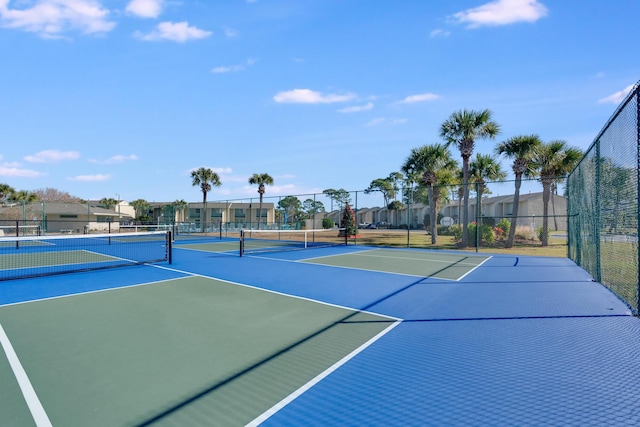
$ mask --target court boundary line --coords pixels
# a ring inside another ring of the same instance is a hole
[[[43,298],[34,299],[26,301],[22,301],[5,304],[0,304],[0,308],[25,304],[59,299],[77,296],[88,295],[96,293],[106,292],[111,291],[128,288],[133,288],[138,287],[165,282],[173,280],[178,280],[186,278],[184,277],[180,277],[174,278],[152,281],[152,282],[139,283],[121,286],[87,291],[54,296]],[[36,277],[36,279],[40,279],[43,277]],[[77,274],[76,272],[71,274]]]
[[[385,250],[381,248],[374,248],[360,251],[356,251],[344,254],[334,254],[308,258],[301,260],[292,260],[261,256],[257,254],[252,257],[262,259],[285,262],[300,263],[306,263],[319,266],[339,268],[361,271],[388,274],[392,274],[410,277],[417,277],[435,280],[439,280],[451,282],[459,282],[478,268],[494,257],[492,255],[482,256],[471,256],[459,254],[448,254],[451,255],[458,255],[463,259],[454,263],[448,262],[451,267],[458,265],[473,266],[469,271],[456,279],[451,279],[432,276],[424,276],[412,274],[380,270],[361,268],[363,267],[352,267],[308,262],[314,260],[344,256],[354,255],[358,256],[364,253],[374,251]],[[460,263],[462,260],[477,257],[486,257],[481,263],[476,265],[470,264]],[[415,261],[423,261],[447,263],[445,261],[427,259]],[[250,257],[253,255],[247,255]]]
[[[52,427],[52,424],[34,389],[32,384],[13,347],[1,324],[0,325],[0,344],[3,350],[25,400],[36,426],[41,427]]]
[[[341,309],[383,317],[395,321],[402,321],[403,319],[388,315],[364,310],[323,301],[297,295],[289,294],[282,292],[257,286],[214,277],[196,273],[188,272],[169,267],[157,265],[151,265],[154,267],[184,274],[195,277],[200,277],[225,283],[270,293],[278,295],[302,300]]]
[[[312,379],[267,410],[246,425],[245,427],[255,427],[259,425],[288,405],[320,382],[356,356],[365,350],[381,338],[403,322],[403,320],[398,320],[383,330],[335,363]]]

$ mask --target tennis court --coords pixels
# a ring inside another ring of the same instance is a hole
[[[640,324],[625,304],[568,259],[376,248],[354,245],[332,246],[306,250],[270,251],[240,257],[238,240],[175,240],[171,260],[118,268],[0,281],[0,425],[74,426],[405,425],[635,425],[640,424],[638,383],[640,375]]]

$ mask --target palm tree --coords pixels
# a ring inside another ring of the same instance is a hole
[[[542,143],[534,152],[532,160],[532,166],[543,187],[543,218],[542,231],[540,235],[542,246],[548,246],[548,207],[551,194],[551,186],[558,178],[564,176],[572,170],[582,157],[583,153],[579,148],[568,146],[567,142],[562,140],[554,140],[547,143]]]
[[[8,199],[13,202],[22,202],[26,203],[38,201],[38,197],[35,193],[25,190],[12,191]]]
[[[470,181],[476,184],[477,206],[477,210],[479,214],[479,218],[477,218],[477,227],[481,227],[482,221],[482,195],[487,190],[486,181],[503,181],[506,177],[506,175],[497,159],[489,155],[477,153],[475,158],[470,163],[470,169],[469,171]]]
[[[199,186],[203,194],[203,207],[201,215],[202,227],[203,234],[206,232],[206,228],[207,194],[212,188],[212,186],[218,187],[222,184],[217,173],[209,168],[201,167],[196,170],[191,171],[192,186]]]
[[[249,184],[253,185],[258,184],[259,201],[258,222],[258,229],[260,229],[260,224],[262,217],[262,213],[263,197],[266,191],[265,185],[273,185],[274,181],[272,177],[266,173],[259,174],[255,173],[249,178]]]
[[[179,217],[178,218],[178,222],[183,222],[185,217],[184,213],[188,207],[188,203],[184,200],[182,199],[178,199],[180,200],[175,200],[173,204],[174,208],[174,211],[181,214],[175,216]]]
[[[490,110],[486,109],[480,111],[468,110],[464,109],[453,113],[446,121],[442,123],[440,130],[440,136],[446,141],[447,145],[456,145],[460,152],[463,160],[462,170],[463,174],[464,198],[463,218],[462,223],[463,227],[462,242],[463,247],[468,246],[468,237],[467,233],[469,218],[469,190],[468,186],[469,180],[469,162],[474,150],[475,142],[476,138],[488,138],[493,139],[500,131],[500,126],[492,120],[492,114]]]
[[[130,205],[134,207],[137,220],[141,221],[145,221],[149,220],[148,211],[149,213],[150,206],[149,202],[144,199],[137,199],[130,202]]]
[[[430,227],[432,244],[436,244],[437,238],[437,201],[440,195],[440,187],[435,187],[438,183],[438,174],[442,174],[445,171],[451,171],[455,169],[457,165],[450,152],[446,146],[441,144],[434,144],[412,149],[410,154],[401,168],[411,181],[416,180],[421,180],[427,187],[430,216]]]
[[[100,206],[101,206],[106,209],[110,209],[118,205],[119,201],[113,198],[105,198],[107,197],[103,198],[99,201]]]
[[[542,143],[538,135],[520,135],[511,138],[498,144],[495,148],[495,153],[506,157],[513,160],[512,168],[515,178],[515,188],[509,234],[505,248],[511,248],[514,243],[519,207],[519,200],[522,176],[529,174],[532,157],[533,153]]]
[[[9,199],[10,195],[15,191],[15,189],[7,184],[1,183],[0,184],[0,202],[4,201],[5,199]]]

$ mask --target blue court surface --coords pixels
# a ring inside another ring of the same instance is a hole
[[[216,251],[216,242],[175,242],[172,265],[167,263],[0,282],[0,403],[0,426],[46,425],[207,426],[232,425],[299,426],[518,426],[545,425],[568,426],[640,425],[640,322],[618,298],[568,259],[347,246],[239,256],[225,244]]]

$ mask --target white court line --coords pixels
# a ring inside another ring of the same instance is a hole
[[[9,339],[1,325],[0,326],[0,343],[4,351],[8,361],[12,369],[35,423],[39,427],[53,427],[30,381],[15,352]]]
[[[343,254],[346,255],[352,255],[368,257],[393,259],[425,262],[442,263],[450,264],[455,265],[451,261],[431,259],[429,258],[412,258],[391,256],[381,255],[373,255],[357,253],[353,253],[349,254]],[[456,266],[462,265],[463,266],[475,266],[478,264],[472,263],[467,263],[461,262],[459,263],[455,263]]]
[[[486,259],[463,275],[457,279],[458,281],[461,280],[468,275],[474,271],[490,259],[492,258],[492,256],[488,256]]]
[[[297,295],[289,294],[282,292],[264,288],[257,286],[232,281],[196,273],[188,272],[164,266],[156,265],[151,265],[154,267],[166,270],[187,274],[191,276],[204,278],[237,286],[243,287],[287,297],[311,302],[331,307],[362,313],[375,315],[380,317],[384,317],[395,321],[399,321],[402,319],[392,316],[363,310],[356,308],[340,305]]]
[[[262,414],[246,425],[245,427],[253,427],[258,426],[311,388],[350,360],[358,354],[370,346],[379,339],[401,323],[401,321],[397,321],[357,348],[327,369],[282,400]]]

